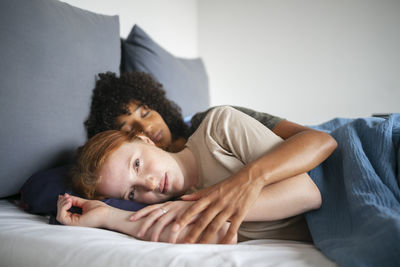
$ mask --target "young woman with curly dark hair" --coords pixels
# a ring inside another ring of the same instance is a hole
[[[155,80],[150,74],[139,72],[124,73],[119,78],[114,73],[109,72],[100,74],[93,92],[90,114],[85,123],[88,139],[102,131],[115,129],[129,132],[133,130],[145,133],[157,146],[162,148],[171,152],[177,152],[183,149],[188,137],[193,134],[207,114],[212,108],[206,111],[195,114],[190,122],[191,127],[188,127],[183,120],[180,107],[172,101],[168,99],[162,85]],[[271,130],[275,131],[275,126],[283,120],[282,118],[268,114],[241,107],[233,107],[236,109],[254,118]],[[285,139],[288,136],[280,136]]]
[[[165,92],[161,84],[156,81],[151,75],[141,72],[124,73],[118,78],[115,73],[108,72],[99,74],[99,78],[93,91],[90,114],[85,123],[88,139],[96,134],[106,130],[117,129],[125,131],[130,131],[135,130],[143,132],[148,136],[160,147],[167,150],[174,151],[174,147],[181,147],[185,143],[188,136],[188,127],[183,121],[180,107],[166,97]]]

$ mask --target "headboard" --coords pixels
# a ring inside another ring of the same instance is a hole
[[[61,2],[50,0],[1,0],[0,5],[0,33],[1,37],[0,48],[0,121],[1,125],[0,138],[0,198],[15,194],[30,175],[39,170],[68,161],[76,148],[84,143],[86,137],[83,126],[83,122],[88,114],[91,94],[97,73],[109,71],[119,73],[121,49],[118,17],[101,15],[76,8]]]

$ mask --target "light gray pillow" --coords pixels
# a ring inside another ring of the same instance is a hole
[[[209,91],[208,78],[205,67],[201,58],[189,59],[180,58],[174,56],[152,40],[152,38],[142,30],[139,26],[135,25],[131,31],[127,39],[122,41],[123,48],[121,69],[125,72],[134,71],[140,71],[152,74],[155,79],[162,84],[166,92],[168,98],[172,100],[182,108],[182,114],[185,117],[206,109],[209,107]]]
[[[51,0],[0,0],[0,56],[1,60],[0,71],[0,197],[5,197],[17,193],[22,185],[32,174],[41,169],[45,169],[69,161],[76,148],[86,141],[83,123],[89,112],[90,97],[95,84],[96,74],[108,71],[119,72],[120,54],[119,20],[117,16],[105,16],[79,9],[62,2]]]

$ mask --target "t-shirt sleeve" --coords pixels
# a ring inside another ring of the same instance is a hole
[[[229,106],[225,106],[215,108],[207,115],[202,124],[206,128],[205,131],[210,139],[210,143],[216,142],[212,146],[217,145],[228,154],[230,154],[239,160],[244,164],[247,164],[257,159],[266,153],[274,147],[283,141],[280,137],[275,134],[258,121],[247,115]]]
[[[252,109],[247,108],[238,106],[234,106],[232,107],[250,116],[258,121],[266,127],[273,131],[276,125],[280,122],[286,119],[276,116],[272,115],[268,113],[256,111]]]
[[[273,130],[278,123],[285,119],[280,117],[269,114],[268,113],[260,112],[248,108],[237,106],[232,106],[233,108],[242,112],[252,117],[271,130]],[[193,134],[197,129],[201,123],[205,118],[210,111],[219,107],[213,107],[203,112],[196,113],[192,118],[190,122],[189,135]]]

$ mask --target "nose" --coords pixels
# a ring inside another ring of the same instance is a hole
[[[147,123],[136,121],[133,124],[132,122],[132,126],[131,130],[134,130],[138,132],[142,132],[146,134],[148,136],[150,136],[152,132],[152,125],[151,123]]]
[[[132,126],[132,130],[145,133],[147,136],[151,137],[153,127],[151,123],[144,122],[140,122],[136,121],[137,122],[134,122]]]
[[[153,191],[157,188],[157,182],[155,178],[151,176],[147,176],[149,177],[146,177],[144,181],[144,185],[148,190]]]
[[[150,123],[146,123],[148,124],[143,124],[143,130],[146,135],[151,138],[152,136],[152,124]]]

